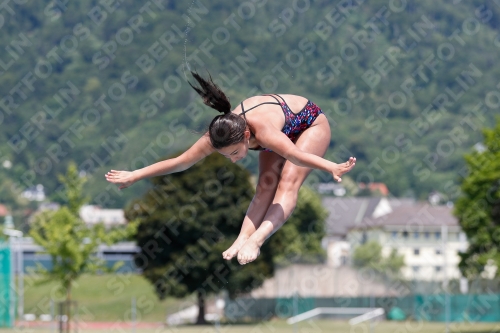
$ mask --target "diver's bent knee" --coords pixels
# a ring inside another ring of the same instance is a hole
[[[278,185],[278,189],[281,191],[294,192],[298,192],[302,182],[299,178],[293,175],[287,176],[288,175],[283,175]]]

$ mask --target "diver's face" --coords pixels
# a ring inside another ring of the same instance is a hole
[[[242,159],[247,156],[249,145],[250,132],[248,131],[249,130],[245,131],[245,136],[242,142],[218,149],[218,152],[227,158],[228,158],[234,163]]]

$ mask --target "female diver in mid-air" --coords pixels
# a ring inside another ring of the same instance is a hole
[[[301,96],[271,94],[251,97],[245,100],[232,111],[230,101],[212,79],[206,80],[192,71],[193,76],[199,84],[199,88],[192,86],[202,98],[204,103],[222,113],[212,120],[206,133],[186,151],[178,157],[158,162],[147,167],[130,172],[112,170],[105,175],[109,182],[119,184],[121,190],[144,178],[179,172],[185,170],[215,151],[230,159],[233,163],[245,157],[249,150],[259,150],[259,176],[254,197],[248,209],[241,228],[240,234],[230,248],[223,252],[223,258],[229,260],[236,256],[240,264],[246,264],[255,260],[260,253],[260,248],[266,239],[279,229],[290,216],[296,205],[299,188],[312,169],[318,169],[331,173],[334,179],[340,182],[343,174],[351,170],[355,165],[356,159],[352,157],[345,163],[337,164],[322,158],[330,143],[330,127],[327,119],[318,106]]]

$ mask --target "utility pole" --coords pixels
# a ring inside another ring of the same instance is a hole
[[[447,248],[448,232],[448,228],[446,225],[442,225],[441,228],[442,247],[443,263],[443,271],[444,277],[443,281],[444,299],[444,303],[445,319],[446,327],[445,332],[448,333],[450,332],[449,327],[449,320],[450,322],[449,313],[449,284],[447,268]]]
[[[10,314],[13,321],[15,317],[15,299],[14,295],[15,287],[15,271],[14,269],[17,265],[18,283],[17,291],[19,299],[17,312],[19,320],[23,316],[24,308],[24,280],[22,247],[21,240],[22,240],[23,232],[18,230],[14,230],[13,227],[14,226],[12,216],[9,215],[5,217],[5,228],[3,232],[5,235],[9,236],[9,244],[11,253],[10,268],[11,279],[10,298],[11,305],[10,306]]]

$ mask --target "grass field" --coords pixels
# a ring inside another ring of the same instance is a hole
[[[440,333],[445,332],[445,324],[409,322],[376,322],[371,332],[369,324],[361,324],[350,327],[346,321],[338,321],[316,320],[299,323],[296,328],[282,320],[274,320],[257,324],[237,325],[222,325],[217,329],[213,326],[195,326],[167,327],[155,329],[137,329],[136,332],[147,333],[218,333],[291,333],[295,332],[300,333],[321,333],[325,332],[340,333],[430,333]],[[500,332],[500,324],[482,324],[460,323],[452,323],[450,326],[450,332],[472,333],[493,333]],[[101,330],[87,331],[79,331],[80,333],[113,332],[133,332],[133,329],[128,329]],[[23,332],[23,330],[15,329],[16,330],[0,329],[0,333]],[[25,332],[48,333],[51,330],[26,330]]]
[[[72,299],[78,302],[80,320],[85,321],[129,321],[131,314],[131,299],[135,296],[137,307],[137,319],[143,321],[165,322],[166,314],[177,312],[179,307],[195,300],[178,300],[170,298],[160,302],[154,292],[151,284],[139,275],[131,274],[118,274],[116,275],[84,276],[77,281],[72,293]],[[45,314],[50,314],[50,299],[63,300],[63,296],[54,283],[38,285],[33,278],[27,277],[25,281],[24,313],[31,313],[36,315]]]

